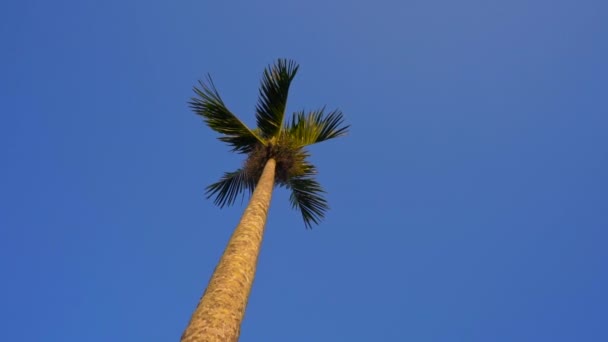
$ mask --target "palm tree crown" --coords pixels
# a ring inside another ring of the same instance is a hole
[[[195,113],[202,116],[207,125],[221,135],[218,139],[228,144],[235,152],[248,155],[243,167],[233,172],[226,172],[220,180],[207,187],[207,197],[215,197],[214,203],[221,207],[233,204],[238,195],[247,192],[252,193],[267,161],[273,158],[276,162],[276,183],[291,190],[290,201],[293,208],[300,210],[306,227],[311,229],[313,223],[318,224],[329,207],[323,196],[324,191],[315,178],[316,168],[306,159],[309,155],[304,147],[345,135],[350,127],[344,124],[343,116],[341,110],[334,110],[326,113],[324,108],[310,112],[301,111],[293,113],[290,119],[285,120],[285,111],[289,87],[298,70],[299,66],[293,61],[280,58],[275,64],[267,67],[264,71],[259,92],[259,99],[256,108],[256,129],[250,129],[227,108],[220,96],[210,76],[207,77],[207,82],[199,82],[200,88],[194,87],[195,96],[188,102]]]

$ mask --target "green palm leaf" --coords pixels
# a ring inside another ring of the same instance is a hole
[[[203,117],[208,126],[222,135],[219,139],[229,144],[234,151],[249,155],[242,169],[225,173],[221,179],[206,188],[207,198],[214,197],[214,203],[220,207],[233,204],[240,194],[252,193],[267,161],[272,158],[276,161],[275,184],[291,190],[290,201],[293,208],[301,212],[306,228],[312,228],[312,224],[319,224],[329,207],[324,197],[325,192],[315,178],[316,168],[306,160],[309,155],[305,150],[305,146],[346,135],[349,128],[344,122],[343,115],[339,109],[326,113],[324,108],[311,112],[297,111],[288,122],[284,123],[285,109],[290,85],[298,70],[298,66],[295,62],[280,58],[276,63],[267,67],[263,74],[256,111],[257,128],[250,129],[226,108],[210,76],[205,83],[199,82],[200,88],[194,87],[195,96],[189,103],[194,112]]]
[[[217,138],[231,146],[232,150],[241,153],[249,153],[257,143],[264,143],[261,139],[232,113],[227,108],[221,98],[210,76],[207,77],[208,83],[199,82],[200,88],[194,87],[193,90],[197,96],[192,98],[189,104],[192,109],[196,114],[201,115],[208,126],[224,136]]]
[[[344,124],[343,113],[339,110],[335,110],[324,116],[324,107],[322,109],[308,113],[307,115],[302,111],[294,113],[290,124],[288,128],[289,134],[299,146],[306,146],[345,135],[348,131],[349,126]]]
[[[314,166],[304,161],[302,165],[303,174],[293,177],[289,181],[287,187],[291,189],[290,201],[294,209],[300,209],[306,228],[311,229],[313,224],[319,224],[325,213],[329,208],[327,202],[323,197],[324,191],[320,185],[314,178],[316,171]]]
[[[260,130],[264,138],[271,138],[277,136],[281,129],[283,122],[288,93],[291,82],[295,76],[299,67],[295,62],[284,59],[279,59],[276,64],[265,69],[260,89],[258,105],[256,107],[256,113],[257,125]]]
[[[206,192],[208,198],[215,196],[214,203],[220,207],[224,207],[226,205],[232,205],[235,201],[238,195],[243,192],[248,189],[252,193],[255,187],[257,179],[248,176],[248,175],[243,169],[239,169],[233,172],[226,172],[223,177],[219,181],[208,186]]]

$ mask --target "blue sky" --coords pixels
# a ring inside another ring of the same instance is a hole
[[[278,57],[294,58],[302,66],[293,86],[287,110],[341,107],[351,128],[349,136],[311,149],[332,209],[319,227],[307,232],[298,214],[290,209],[286,191],[276,189],[257,274],[240,341],[607,341],[608,141],[608,45],[607,2],[598,0],[564,1],[254,1],[20,1],[11,0],[0,3],[0,316],[2,341],[177,341],[245,205],[220,210],[204,197],[204,187],[242,163],[186,106],[193,85],[209,71],[229,107],[251,125],[261,71]]]

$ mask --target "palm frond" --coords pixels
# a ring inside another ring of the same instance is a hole
[[[292,191],[290,198],[291,205],[295,209],[300,209],[306,228],[312,229],[312,224],[319,224],[325,213],[329,208],[327,202],[323,197],[324,191],[320,185],[314,178],[316,171],[313,165],[303,161],[303,175],[294,177],[289,181],[288,186]]]
[[[343,113],[339,110],[335,110],[324,116],[324,108],[320,109],[306,114],[302,111],[294,113],[291,121],[288,127],[289,135],[301,146],[305,146],[342,136],[347,134],[349,125],[344,125]]]
[[[227,108],[221,98],[210,76],[207,76],[207,84],[199,81],[200,89],[194,86],[193,90],[197,96],[192,98],[189,104],[192,109],[196,114],[201,115],[208,126],[223,136],[217,138],[226,143],[232,147],[232,151],[240,153],[249,153],[258,142],[263,143],[262,139],[251,130],[232,113]]]
[[[273,65],[265,69],[261,83],[258,104],[256,108],[257,127],[261,130],[263,138],[270,138],[276,136],[281,129],[283,123],[284,115],[290,84],[296,74],[299,67],[294,61],[284,59],[280,59]]]
[[[232,205],[235,201],[238,195],[245,192],[247,190],[252,193],[255,187],[255,180],[248,176],[246,172],[242,169],[239,169],[233,172],[226,172],[219,181],[208,186],[206,190],[207,198],[215,196],[214,203],[220,207],[224,207],[226,205]]]

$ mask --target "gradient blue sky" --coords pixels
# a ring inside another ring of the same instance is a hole
[[[289,208],[286,192],[279,188],[274,197],[256,279],[242,330],[242,341],[608,341],[608,197],[608,2],[600,0],[555,1],[229,1],[5,1],[0,4],[0,341],[177,341],[193,310],[244,206],[220,209],[204,198],[204,187],[241,163],[186,106],[193,85],[209,71],[230,108],[251,125],[261,71],[278,57],[294,58],[301,64],[287,110],[341,107],[352,127],[350,136],[311,149],[332,209],[320,227],[307,232],[298,214]]]

